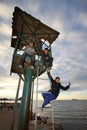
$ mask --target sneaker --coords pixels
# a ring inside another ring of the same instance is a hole
[[[44,107],[47,108],[52,107],[50,103],[49,103]]]

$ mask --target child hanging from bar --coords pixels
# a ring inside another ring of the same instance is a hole
[[[27,46],[26,46],[23,54],[20,61],[19,66],[20,68],[24,67],[24,63],[27,56],[29,56],[31,59],[31,64],[32,66],[30,67],[35,68],[35,56],[36,52],[34,48],[34,43],[35,45],[34,41],[30,41]]]
[[[68,90],[70,87],[71,83],[70,81],[66,87],[65,87],[61,85],[60,81],[60,77],[56,77],[54,80],[50,73],[50,71],[47,71],[48,76],[51,82],[51,89],[46,92],[43,92],[42,94],[44,101],[42,105],[42,108],[41,109],[45,107],[50,107],[51,106],[50,101],[55,100],[58,96],[60,92],[61,88],[63,90]]]

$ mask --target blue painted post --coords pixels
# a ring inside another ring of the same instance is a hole
[[[28,130],[29,120],[30,111],[29,113],[30,103],[31,90],[32,78],[32,70],[30,68],[26,68],[25,73],[25,78],[23,91],[21,104],[19,116],[18,125],[18,129],[16,130]]]

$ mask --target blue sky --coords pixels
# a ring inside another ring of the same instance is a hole
[[[60,32],[59,38],[57,38],[55,42],[52,45],[52,52],[54,59],[53,65],[53,69],[51,71],[52,76],[55,78],[55,76],[60,76],[61,80],[61,82],[65,87],[68,83],[70,80],[72,84],[70,89],[67,91],[61,91],[60,95],[59,95],[58,99],[70,99],[74,98],[83,99],[87,99],[87,57],[86,59],[87,53],[87,1],[85,0],[13,0],[15,1],[9,0],[1,0],[0,3],[0,97],[15,97],[18,81],[18,77],[16,74],[12,74],[12,76],[10,76],[10,72],[11,64],[12,60],[13,48],[10,47],[11,42],[11,38],[12,28],[11,29],[12,23],[12,14],[14,10],[14,7],[17,6],[28,13],[40,20],[45,24],[56,30]],[[45,90],[49,89],[49,83],[44,83],[44,81],[40,81],[39,85],[40,89]],[[41,77],[47,77],[46,73]],[[22,91],[22,86],[20,92],[20,96]],[[21,83],[21,87],[23,84],[24,83]]]

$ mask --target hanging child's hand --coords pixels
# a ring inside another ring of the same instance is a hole
[[[71,84],[71,82],[69,82],[69,87]]]
[[[47,74],[50,75],[50,70],[47,70]]]

